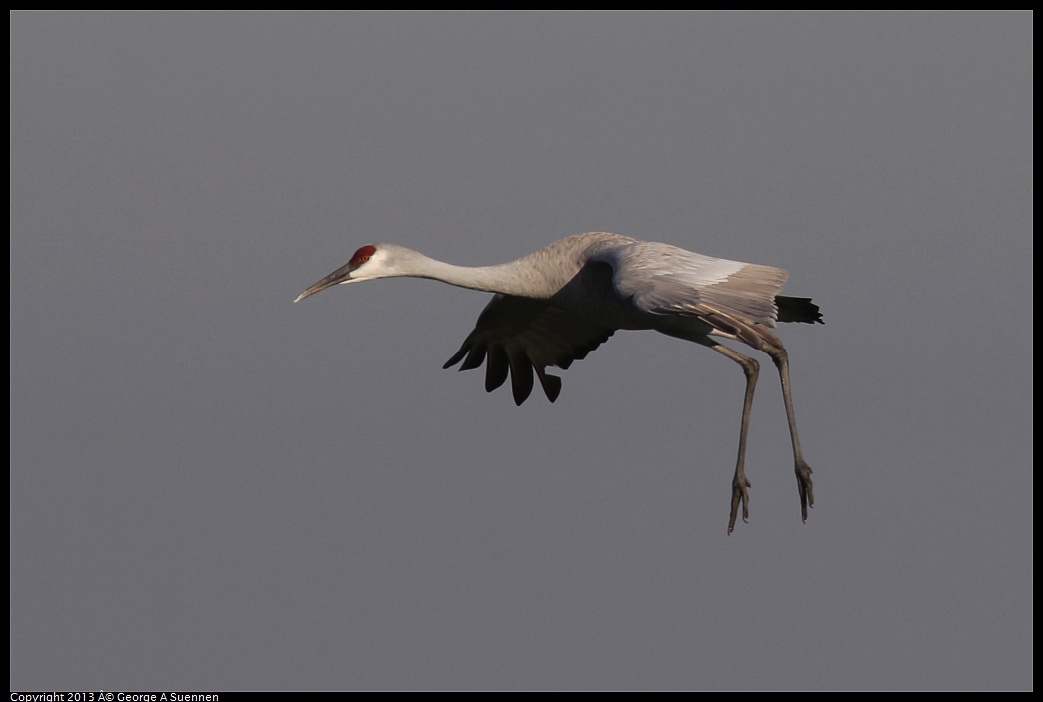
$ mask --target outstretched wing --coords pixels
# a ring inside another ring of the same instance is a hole
[[[510,370],[514,400],[518,406],[528,398],[533,388],[533,370],[537,376],[546,395],[551,402],[557,400],[561,387],[561,378],[544,372],[547,365],[567,369],[574,360],[581,359],[609,338],[614,330],[603,327],[544,301],[496,294],[479,316],[475,328],[468,336],[461,347],[442,367],[448,368],[462,361],[459,371],[477,368],[486,360],[486,390],[490,392],[504,384]]]

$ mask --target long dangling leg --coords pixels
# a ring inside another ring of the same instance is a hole
[[[742,366],[746,379],[736,470],[733,478],[731,508],[728,526],[728,534],[732,533],[737,518],[739,505],[742,504],[742,520],[748,523],[749,509],[749,489],[751,485],[745,474],[744,466],[749,420],[755,388],[759,372],[759,364],[756,360],[705,337],[697,340],[697,342],[732,359]]]
[[[765,343],[759,348],[770,356],[779,372],[794,456],[795,470],[801,504],[802,521],[806,521],[808,514],[808,507],[814,506],[813,484],[811,476],[812,471],[804,459],[799,441],[792,396],[787,352],[779,339],[765,329],[758,329],[758,335]]]

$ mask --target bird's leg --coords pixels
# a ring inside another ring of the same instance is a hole
[[[744,466],[749,422],[755,388],[759,372],[759,364],[755,359],[751,358],[709,339],[705,339],[699,342],[737,362],[742,366],[746,379],[746,385],[742,415],[736,470],[733,478],[731,508],[728,526],[728,534],[732,533],[737,518],[739,505],[742,504],[742,517],[744,522],[748,522],[749,508],[749,489],[751,485],[745,474]]]
[[[808,507],[814,505],[813,484],[811,476],[812,471],[803,457],[799,441],[791,393],[791,386],[789,373],[788,354],[779,342],[777,348],[766,349],[779,371],[785,406],[792,444],[795,464],[795,470],[801,504],[802,520],[806,521],[808,514]]]

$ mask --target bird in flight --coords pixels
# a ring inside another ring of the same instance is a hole
[[[348,263],[306,289],[295,302],[333,286],[390,277],[430,278],[461,287],[495,293],[458,351],[443,366],[470,370],[486,364],[485,388],[491,392],[505,383],[509,372],[515,404],[525,402],[534,387],[534,373],[549,401],[554,402],[561,391],[561,379],[545,370],[551,366],[566,369],[605,342],[617,330],[653,330],[712,349],[741,365],[746,379],[737,461],[733,478],[728,533],[732,533],[741,506],[742,521],[748,521],[750,484],[744,467],[749,417],[760,366],[756,360],[716,341],[720,338],[737,341],[769,355],[779,372],[792,446],[803,521],[814,502],[812,472],[802,455],[793,407],[787,350],[772,330],[778,322],[823,323],[819,307],[809,299],[779,295],[788,275],[783,269],[705,256],[670,245],[643,241],[611,233],[594,232],[570,236],[511,263],[469,268],[437,261],[407,248],[391,244],[369,244],[358,249]]]

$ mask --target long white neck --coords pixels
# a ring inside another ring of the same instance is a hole
[[[459,287],[531,298],[548,299],[575,275],[579,266],[549,266],[537,256],[533,255],[504,264],[478,267],[457,266],[436,260],[414,251],[393,245],[378,245],[378,251],[382,248],[388,253],[386,275],[376,277],[417,277],[434,279]]]

